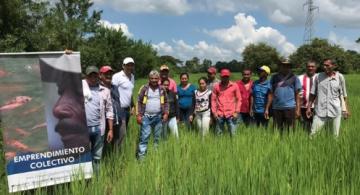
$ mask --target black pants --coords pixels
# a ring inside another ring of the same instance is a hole
[[[266,128],[268,127],[268,123],[269,121],[270,120],[266,119],[265,120],[264,113],[254,113],[254,116],[255,122],[257,126],[257,127],[262,126]]]
[[[296,119],[295,114],[295,108],[291,108],[293,109],[277,110],[273,109],[273,117],[274,127],[279,129],[282,134],[285,131],[289,132],[290,129],[294,130],[295,128],[295,123]]]
[[[306,131],[306,132],[310,133],[311,132],[311,128],[313,120],[313,116],[312,116],[309,118],[308,119],[306,115],[306,111],[307,109],[305,108],[301,108],[301,122],[303,127]],[[314,110],[312,107],[311,111],[313,112]]]

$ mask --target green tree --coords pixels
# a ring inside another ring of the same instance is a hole
[[[200,71],[200,59],[198,57],[193,57],[191,60],[187,60],[185,63],[185,65],[186,71],[194,73],[196,73]]]
[[[315,38],[310,44],[306,44],[301,46],[291,55],[290,54],[290,59],[292,63],[296,64],[299,69],[303,71],[305,70],[305,65],[309,60],[313,60],[320,64],[322,63],[324,59],[330,58],[336,60],[338,68],[338,70],[344,73],[348,72],[350,67],[349,60],[343,48],[342,48],[337,45],[330,44],[327,40],[323,39],[321,39]],[[320,65],[320,71],[322,67]]]
[[[280,56],[278,52],[274,47],[270,46],[265,43],[259,43],[257,44],[249,44],[244,50],[242,54],[243,58],[243,62],[244,66],[250,67],[252,70],[256,70],[259,67],[263,65],[269,65],[273,72],[277,67],[276,64],[277,64],[280,58]]]

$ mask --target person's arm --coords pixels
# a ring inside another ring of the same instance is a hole
[[[249,113],[252,118],[254,115],[253,109],[253,105],[254,99],[252,93],[250,96],[250,102],[249,100],[250,105],[250,109]]]
[[[345,80],[343,76],[344,75],[340,75],[341,87],[341,96],[340,94],[342,105],[342,113],[344,118],[347,119],[350,115],[349,106],[348,108],[347,93]]]
[[[239,88],[236,84],[235,91],[235,95],[234,93],[236,100],[235,114],[234,112],[233,116],[235,118],[237,118],[238,114],[239,112],[240,114],[241,104],[242,99]]]
[[[217,96],[216,85],[214,85],[213,88],[211,99],[211,111],[215,119],[219,118],[218,117],[217,114],[217,98],[218,98]]]
[[[192,103],[190,112],[191,114],[189,117],[190,122],[192,122],[194,118],[195,113],[196,99],[195,94],[195,90],[192,96]]]
[[[143,110],[143,106],[142,106],[145,90],[144,91],[144,86],[142,86],[139,91],[137,104],[136,115],[136,119],[138,124],[140,125],[142,124]]]
[[[270,118],[269,113],[270,107],[272,103],[273,99],[273,94],[271,90],[270,90],[267,96],[267,100],[268,98],[264,114],[265,119],[269,119]]]
[[[164,103],[163,110],[164,108],[163,113],[163,122],[166,122],[168,119],[169,111],[169,107],[168,98],[164,88],[161,87],[160,90],[162,90],[163,98],[164,98],[163,102],[164,100],[163,105]]]
[[[109,144],[112,141],[113,137],[113,118],[114,120],[113,106],[111,96],[110,90],[109,89],[106,98],[105,111],[108,124],[109,129],[108,132],[106,139]]]
[[[299,118],[301,116],[300,107],[301,100],[300,95],[300,90],[297,90],[295,93],[296,109],[295,107],[296,115],[295,114],[296,118]]]

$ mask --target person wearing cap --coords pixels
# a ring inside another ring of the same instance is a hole
[[[306,114],[309,119],[313,114],[310,108],[313,102],[315,106],[315,114],[311,128],[311,136],[315,135],[327,122],[331,123],[333,134],[337,137],[339,136],[341,121],[341,115],[346,119],[350,116],[349,110],[347,102],[347,93],[345,79],[343,75],[335,70],[336,66],[335,60],[331,59],[324,59],[323,64],[324,72],[319,73],[315,79],[314,85],[312,86],[310,94],[310,98]]]
[[[242,79],[236,82],[239,88],[241,96],[242,96],[241,106],[239,116],[239,122],[242,121],[247,126],[249,126],[251,120],[250,111],[250,96],[253,83],[252,79],[251,81],[252,71],[249,69],[247,68],[242,71]]]
[[[129,57],[127,57],[123,60],[123,64],[122,66],[123,70],[119,72],[114,74],[112,78],[112,83],[118,90],[119,95],[120,93],[119,100],[121,108],[124,112],[125,117],[126,121],[126,127],[125,131],[127,130],[130,117],[134,112],[135,111],[133,99],[133,91],[135,83],[133,71],[134,71],[135,62],[134,62],[133,58]],[[124,137],[125,135],[126,137],[126,131],[125,133]]]
[[[316,77],[317,76],[316,71],[317,67],[316,66],[316,62],[312,60],[309,60],[306,65],[306,72],[298,77],[300,81],[302,88],[300,93],[301,109],[301,122],[304,129],[309,133],[310,133],[313,117],[307,118],[306,113],[307,107],[309,103],[310,92]],[[314,109],[314,104],[311,105],[311,110],[313,113]]]
[[[249,113],[251,117],[253,117],[257,126],[262,126],[266,128],[267,128],[269,119],[265,117],[264,112],[265,114],[265,108],[268,101],[268,95],[270,92],[271,88],[270,81],[266,79],[270,74],[271,72],[269,67],[265,65],[262,65],[258,70],[259,79],[255,81],[254,81],[251,92],[250,99],[250,109]]]
[[[221,78],[221,82],[215,84],[212,92],[211,101],[211,111],[213,115],[216,119],[216,134],[221,135],[225,127],[226,122],[231,136],[235,136],[236,128],[235,123],[238,117],[238,113],[240,112],[241,104],[241,97],[239,89],[236,83],[229,81],[231,72],[227,69],[222,69],[220,73]]]
[[[106,122],[107,119],[109,129],[108,133],[106,137],[107,142],[110,143],[113,137],[113,110],[111,98],[109,89],[99,84],[99,71],[97,67],[93,66],[89,66],[86,70],[86,76],[82,83],[83,83],[83,91],[85,103],[85,108],[87,124],[90,136],[91,147],[91,151],[93,159],[93,167],[96,174],[100,173],[99,172],[99,165],[102,154],[104,143],[104,138]]]
[[[120,95],[116,86],[115,86],[111,83],[113,74],[114,72],[111,66],[105,65],[100,68],[100,85],[104,86],[110,90],[114,116],[113,125],[113,136],[112,145],[117,148],[120,148],[126,134],[126,122],[125,111],[121,108],[120,101]],[[108,131],[109,130],[108,126],[106,126],[106,130]]]
[[[140,161],[145,155],[147,150],[147,147],[151,132],[151,128],[154,128],[154,142],[156,146],[161,139],[162,129],[162,124],[167,122],[169,113],[169,105],[167,99],[166,89],[158,83],[160,76],[158,71],[152,70],[149,74],[149,83],[141,87],[139,91],[137,106],[137,124],[141,125],[140,129],[138,150],[137,153],[137,157]]]
[[[279,69],[279,73],[273,75],[270,81],[271,86],[271,90],[268,96],[268,101],[266,106],[265,115],[266,118],[269,118],[269,113],[271,104],[272,104],[273,116],[274,127],[278,128],[282,134],[285,131],[289,132],[290,128],[295,129],[295,125],[296,119],[300,117],[300,97],[301,85],[299,80],[297,76],[293,74],[291,70],[292,64],[287,60],[280,62]]]
[[[207,71],[207,86],[210,91],[214,90],[213,89],[214,84],[219,83],[220,81],[220,80],[216,78],[216,73],[217,71],[215,67],[209,67]]]
[[[175,81],[171,78],[169,76],[169,71],[170,71],[168,66],[166,64],[162,64],[164,65],[161,65],[160,70],[160,80],[159,82],[160,84],[164,81],[168,79],[170,83],[169,86],[169,90],[175,93],[177,93],[177,85]]]

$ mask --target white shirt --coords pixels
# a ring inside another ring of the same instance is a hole
[[[149,87],[147,96],[148,100],[147,101],[145,110],[145,114],[153,115],[154,114],[159,114],[161,111],[160,91],[159,91],[160,89],[158,88],[154,90]]]
[[[112,80],[112,84],[116,86],[118,89],[120,96],[120,103],[122,108],[126,108],[131,106],[132,95],[134,86],[134,76],[135,75],[131,74],[131,79],[129,79],[124,72],[124,70],[113,75]]]

